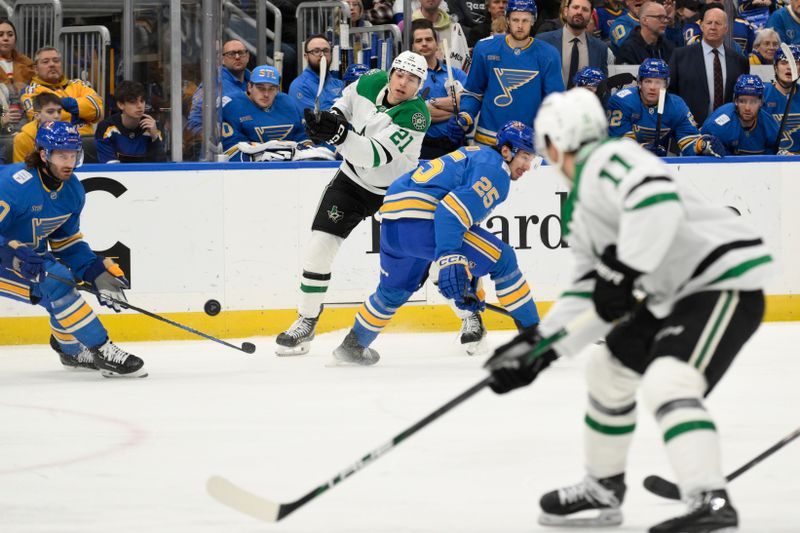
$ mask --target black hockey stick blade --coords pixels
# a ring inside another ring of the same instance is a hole
[[[242,343],[241,347],[232,344],[215,337],[174,321],[121,300],[114,300],[119,306],[128,309],[138,312],[144,315],[166,323],[183,330],[248,354],[254,353],[256,349],[254,344],[247,342]],[[74,288],[90,293],[99,298],[100,294],[95,290],[87,285],[82,283],[79,284],[51,273],[47,273],[47,277],[51,278]]]
[[[619,74],[609,77],[598,84],[597,91],[598,96],[602,98],[613,89],[617,89],[623,86],[631,83],[636,80],[636,77],[630,73],[623,72]]]
[[[733,472],[726,476],[726,480],[730,482],[794,440],[800,435],[800,428],[797,429],[754,458],[749,461]],[[652,493],[664,498],[676,500],[680,500],[680,492],[677,485],[657,475],[650,475],[645,478],[643,482],[644,488]]]

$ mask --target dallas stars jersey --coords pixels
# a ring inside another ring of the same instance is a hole
[[[423,139],[430,124],[430,115],[424,101],[417,96],[393,106],[387,103],[389,76],[385,71],[375,71],[361,76],[357,82],[346,87],[340,99],[335,102],[333,107],[339,110],[350,123],[353,129],[342,144],[337,147],[337,151],[344,159],[340,170],[358,184],[373,193],[383,195],[387,187],[399,176],[417,166]]]
[[[791,104],[779,147],[778,148],[782,150],[786,150],[795,153],[800,153],[800,98],[796,94]],[[776,123],[779,125],[786,108],[787,98],[772,84],[767,84],[766,87],[762,109],[772,116]]]
[[[436,244],[436,257],[460,248],[466,231],[489,216],[493,209],[507,199],[510,183],[510,171],[502,157],[494,148],[477,145],[460,148],[442,157],[423,163],[419,168],[400,177],[389,188],[380,211],[382,219],[394,220],[407,218],[430,219],[434,221]]]
[[[712,204],[686,180],[676,175],[660,160],[628,139],[609,139],[604,142],[587,145],[577,155],[577,174],[564,210],[568,238],[575,260],[574,283],[559,300],[543,321],[541,330],[546,335],[562,326],[579,313],[592,305],[593,275],[599,257],[608,246],[615,245],[617,257],[625,264],[643,273],[636,281],[636,287],[647,293],[646,306],[657,318],[668,315],[676,301],[688,295],[708,290],[758,290],[763,288],[773,258],[761,238],[744,218],[738,216],[725,206]]]
[[[279,92],[276,96],[271,107],[265,110],[256,105],[245,93],[241,93],[223,97],[222,118],[222,132],[221,139],[223,148],[229,156],[229,160],[236,161],[241,161],[241,155],[236,147],[240,141],[261,143],[274,140],[303,141],[307,139],[303,126],[303,118],[292,99],[284,93]]]
[[[462,111],[468,113],[473,119],[480,113],[475,134],[475,141],[483,144],[494,145],[497,131],[509,120],[518,120],[531,127],[541,102],[547,94],[564,90],[561,68],[560,52],[547,43],[533,39],[524,48],[511,48],[505,35],[497,35],[479,40],[473,51],[473,61],[460,102]]]
[[[609,120],[609,134],[614,137],[627,137],[635,140],[641,144],[654,143],[657,120],[657,106],[647,106],[642,102],[639,91],[635,89],[622,89],[610,98],[607,108],[607,112]],[[699,132],[690,111],[683,99],[676,95],[667,93],[662,119],[660,136],[662,140],[661,146],[667,146],[663,139],[675,139],[678,149],[682,155],[695,155],[694,146],[699,137]]]
[[[714,135],[723,143],[728,153],[737,155],[772,154],[776,153],[775,142],[778,130],[778,125],[772,117],[764,110],[760,109],[753,126],[747,130],[743,128],[737,115],[734,103],[727,103],[716,109],[706,120],[702,127],[700,132]]]
[[[0,173],[0,245],[15,239],[41,254],[47,252],[48,242],[54,255],[67,264],[73,272],[80,277],[96,257],[83,238],[80,228],[80,214],[85,203],[85,193],[82,185],[74,174],[57,189],[49,191],[42,181],[37,168],[26,168],[23,163],[6,166]]]

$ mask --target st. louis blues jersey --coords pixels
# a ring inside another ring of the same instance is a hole
[[[743,128],[737,115],[734,103],[727,103],[716,109],[706,120],[701,129],[702,133],[715,135],[724,145],[728,153],[736,155],[771,154],[776,153],[775,142],[778,130],[778,125],[766,111],[760,109],[753,126],[747,129]]]
[[[800,28],[798,22],[798,15],[791,11],[791,6],[787,4],[785,8],[779,9],[773,12],[766,23],[766,27],[774,29],[779,34],[781,41],[787,44],[800,44]]]
[[[640,20],[629,12],[626,13],[612,22],[610,33],[610,41],[612,52],[617,53],[620,47],[631,34],[634,28],[640,26]]]
[[[611,27],[615,20],[624,14],[626,10],[620,9],[612,9],[607,6],[596,8],[596,12],[598,20],[598,29],[600,32],[602,39],[607,40],[610,38]]]
[[[610,98],[607,109],[609,121],[609,132],[612,137],[627,137],[635,140],[641,144],[654,143],[657,120],[657,106],[649,107],[643,104],[638,89],[627,88],[619,91]],[[694,146],[699,137],[699,132],[690,111],[683,99],[676,95],[667,93],[661,125],[660,139],[673,139],[677,142],[677,146],[682,155],[695,155]],[[666,147],[666,143],[662,142],[661,145]]]
[[[410,218],[433,220],[435,229],[436,257],[460,248],[466,231],[486,218],[496,206],[507,199],[510,183],[510,170],[498,152],[492,147],[478,145],[463,147],[440,158],[423,163],[415,170],[400,177],[389,187],[380,214],[383,219],[394,220]]]
[[[483,144],[494,145],[497,131],[510,120],[518,120],[531,127],[542,100],[550,93],[564,90],[561,68],[560,52],[548,43],[533,39],[523,48],[512,48],[505,35],[497,35],[480,40],[474,48],[473,61],[460,102],[462,111],[468,113],[473,119],[480,113],[475,134],[475,141]]]
[[[278,93],[275,98],[271,107],[265,110],[256,105],[245,93],[223,97],[222,118],[222,132],[221,139],[223,148],[233,161],[241,160],[241,155],[235,147],[240,141],[261,143],[274,140],[303,141],[307,139],[302,123],[302,116],[292,99],[284,93]]]
[[[755,31],[752,25],[747,21],[741,18],[734,18],[732,35],[734,47],[740,53],[746,56],[752,51],[755,38]],[[701,41],[702,33],[698,22],[690,22],[685,25],[683,29],[683,34],[686,45],[694,44]]]
[[[40,254],[47,253],[48,244],[54,255],[68,265],[75,274],[80,277],[96,257],[84,239],[80,229],[80,215],[85,203],[85,192],[83,186],[74,174],[55,189],[48,189],[40,178],[39,169],[26,167],[24,163],[6,166],[0,173],[0,245],[13,240],[24,244]]]
[[[800,97],[793,97],[779,147],[780,150],[785,150],[794,153],[800,153]],[[766,111],[772,118],[779,126],[786,107],[787,99],[773,84],[767,84],[764,97],[764,102],[762,106],[762,111]]]

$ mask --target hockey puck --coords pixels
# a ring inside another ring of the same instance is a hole
[[[221,305],[218,301],[214,299],[210,299],[205,303],[204,308],[205,313],[211,316],[215,316],[219,314],[221,310]]]
[[[255,352],[256,348],[254,344],[247,342],[243,342],[242,345],[241,349],[246,353],[251,354]]]

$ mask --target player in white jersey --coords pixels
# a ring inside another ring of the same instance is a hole
[[[306,250],[300,287],[302,295],[298,320],[276,338],[278,355],[299,355],[307,352],[314,333],[331,277],[331,266],[342,242],[364,218],[372,216],[381,205],[387,188],[394,179],[417,166],[423,139],[430,124],[430,116],[425,101],[416,95],[427,77],[427,62],[420,54],[404,51],[395,58],[389,73],[377,70],[366,74],[345,89],[330,111],[321,111],[318,116],[310,109],[305,110],[306,132],[313,143],[331,143],[344,160],[338,171],[323,193],[312,224],[312,235]]]
[[[772,259],[760,236],[728,208],[710,203],[663,163],[630,139],[608,138],[604,112],[596,97],[583,88],[547,96],[535,120],[536,150],[565,176],[572,189],[563,215],[576,265],[574,284],[561,296],[537,330],[524,332],[499,350],[487,363],[495,392],[502,393],[528,384],[559,355],[573,354],[607,333],[605,343],[590,346],[586,376],[589,394],[584,430],[586,477],[578,484],[547,493],[541,498],[541,524],[573,526],[617,525],[623,521],[620,507],[625,494],[624,471],[636,420],[636,392],[640,388],[648,411],[655,415],[682,494],[690,504],[688,513],[651,527],[650,533],[703,533],[735,530],[739,520],[725,489],[727,481],[721,471],[718,435],[703,399],[724,375],[737,353],[761,323],[764,307],[763,285]],[[531,348],[592,306],[601,320],[534,358]],[[595,517],[579,519],[574,515],[592,510]],[[646,296],[640,304],[634,296],[636,289]]]

